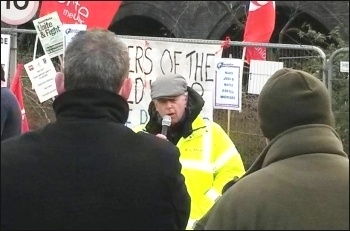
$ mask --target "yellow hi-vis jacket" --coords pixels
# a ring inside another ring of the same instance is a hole
[[[195,222],[201,218],[213,205],[217,199],[221,196],[221,192],[224,185],[235,177],[240,177],[246,172],[241,157],[234,144],[219,124],[212,121],[206,121],[200,116],[198,116],[192,123],[193,133],[186,138],[181,137],[176,146],[180,149],[180,161],[182,165],[182,173],[184,176],[187,189],[191,198],[191,207],[190,218],[188,222],[187,229],[193,229]],[[143,124],[132,129],[136,132],[145,129]]]

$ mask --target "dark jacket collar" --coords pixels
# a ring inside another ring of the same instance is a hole
[[[269,145],[263,150],[262,155],[264,157],[261,161],[257,163],[257,168],[263,168],[271,164],[285,159],[303,155],[318,153],[325,153],[334,155],[338,155],[342,156],[347,157],[346,153],[343,150],[343,146],[340,138],[336,131],[331,127],[327,125],[319,124],[311,124],[309,125],[304,125],[295,127],[290,129],[285,132],[281,133],[276,139],[273,139]]]
[[[77,90],[73,90],[67,91],[60,95],[54,100],[53,104],[53,108],[56,115],[57,121],[63,120],[80,119],[89,119],[110,120],[119,123],[125,124],[128,118],[129,111],[129,107],[127,102],[120,96],[114,93],[105,90],[91,89],[79,89]]]
[[[180,124],[176,126],[176,130],[181,132],[180,136],[185,138],[192,134],[193,131],[192,126],[193,121],[195,120],[200,113],[204,105],[204,100],[196,91],[189,87],[187,87],[188,95],[188,101],[186,110],[185,115]],[[153,101],[149,105],[148,112],[150,116],[149,122],[145,126],[147,132],[154,134],[157,134],[161,132],[161,123],[162,119],[159,115],[155,108]],[[169,136],[173,132],[171,127],[168,132]]]

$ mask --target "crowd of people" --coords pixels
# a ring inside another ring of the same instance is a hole
[[[128,49],[115,33],[102,29],[89,29],[77,34],[65,50],[63,70],[56,75],[57,96],[53,103],[56,120],[39,129],[20,134],[20,125],[3,125],[3,102],[8,112],[8,100],[3,94],[10,95],[5,87],[1,89],[2,118],[1,167],[1,229],[74,230],[151,230],[192,230],[228,229],[235,230],[314,229],[349,230],[349,161],[338,135],[334,129],[335,123],[327,88],[320,80],[305,71],[283,68],[272,75],[265,84],[258,99],[259,126],[266,140],[266,146],[251,167],[245,168],[239,150],[217,122],[205,120],[200,114],[205,103],[201,96],[189,86],[183,76],[176,74],[160,76],[151,84],[151,101],[148,108],[149,122],[131,129],[125,126],[129,111],[128,99],[133,83],[128,77],[129,67]],[[168,121],[168,129],[163,130],[165,117]],[[15,119],[19,115],[16,110],[10,115]]]

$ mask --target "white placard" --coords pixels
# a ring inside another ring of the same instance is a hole
[[[11,36],[7,34],[1,34],[1,64],[5,74],[5,81],[4,86],[7,86],[7,81],[9,73],[9,69],[10,53]]]
[[[340,72],[349,73],[349,62],[347,61],[340,61]]]
[[[36,13],[39,7],[39,1],[1,1],[1,21],[2,21],[10,25],[20,25],[25,23],[32,19]]]
[[[41,103],[45,101],[58,95],[55,82],[56,71],[52,62],[48,55],[44,55],[24,65],[24,67],[29,77],[39,99]]]
[[[267,61],[263,60],[251,60],[250,64],[249,75],[248,89],[248,93],[253,94],[260,94],[261,90],[265,84],[272,74],[273,74],[278,70],[282,69],[284,64],[282,63],[284,62]]]
[[[129,47],[130,65],[129,76],[133,81],[133,87],[128,101],[130,109],[128,121],[126,125],[132,128],[140,124],[144,124],[149,120],[148,111],[148,106],[151,101],[150,94],[150,84],[159,76],[169,73],[175,73],[183,75],[186,79],[188,84],[202,96],[205,102],[201,115],[207,119],[212,120],[213,116],[212,97],[213,81],[215,73],[214,60],[215,57],[221,57],[222,50],[220,45],[195,44],[171,42],[150,41],[122,38],[122,41]]]
[[[53,58],[59,55],[63,54],[63,41],[62,24],[57,13],[57,11],[54,12],[40,18],[33,20],[33,23],[37,32],[39,38],[43,48],[45,52],[45,54],[49,55],[50,58]]]
[[[76,34],[81,31],[85,31],[87,29],[87,25],[81,24],[63,24],[63,31],[64,35],[63,39],[64,43],[64,52],[66,48]]]
[[[214,90],[214,94],[213,101],[214,109],[241,110],[242,106],[242,80],[243,66],[244,64],[242,59],[222,58],[215,58],[215,67]]]

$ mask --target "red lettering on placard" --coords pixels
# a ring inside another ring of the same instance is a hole
[[[83,24],[87,25],[87,28],[98,27],[107,29],[118,10],[122,2],[123,1],[43,1],[40,10],[39,17],[41,17],[51,13],[57,11],[58,14],[62,23],[67,24]]]

